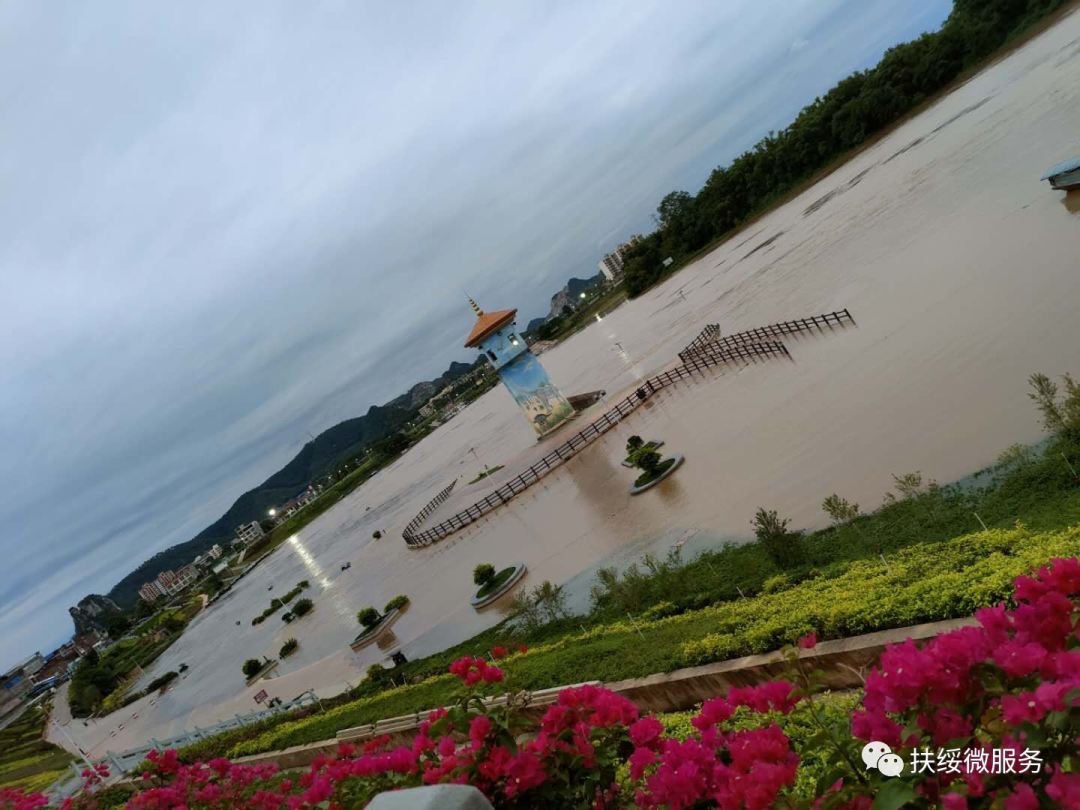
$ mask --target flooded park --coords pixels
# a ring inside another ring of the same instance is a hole
[[[608,396],[541,444],[504,388],[493,389],[275,551],[216,605],[204,612],[143,677],[189,666],[184,678],[149,707],[139,704],[72,732],[94,756],[251,710],[259,688],[287,701],[309,688],[330,696],[361,680],[367,667],[400,649],[410,660],[452,645],[505,618],[505,599],[479,613],[469,605],[474,565],[526,563],[525,588],[545,580],[566,584],[571,606],[584,611],[595,568],[682,546],[683,555],[752,537],[750,522],[758,506],[777,510],[801,528],[823,525],[822,499],[834,491],[872,510],[899,474],[916,470],[945,483],[987,465],[1008,443],[1036,441],[1042,432],[1025,387],[1030,373],[1080,372],[1074,332],[1080,288],[1080,203],[1038,181],[1046,166],[1080,152],[1080,15],[1075,13],[903,125],[844,165],[655,288],[615,310],[540,358],[553,379],[568,395],[602,389]],[[472,504],[634,390],[642,379],[678,364],[678,353],[710,323],[725,333],[847,308],[856,323],[786,338],[791,357],[719,367],[662,389],[606,434],[504,506],[437,543],[410,549],[401,537],[406,524],[442,489],[457,479],[453,503]],[[631,434],[665,441],[664,451],[687,457],[679,472],[641,497],[627,494],[637,473],[620,465]],[[389,637],[359,652],[350,651],[360,608],[382,605],[399,593],[412,600]],[[315,610],[289,625],[273,619],[251,626],[270,600],[306,578]],[[240,665],[249,657],[270,656],[291,636],[301,647],[266,681],[246,688]],[[475,317],[463,304],[460,333],[464,342]],[[476,290],[480,303],[493,309],[515,307],[516,301],[488,301]],[[484,466],[506,469],[472,485]]]

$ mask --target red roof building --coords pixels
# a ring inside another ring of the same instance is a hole
[[[478,319],[464,346],[468,348],[477,347],[479,343],[502,327],[512,322],[516,315],[516,309],[498,311],[490,313],[485,313],[477,307]]]

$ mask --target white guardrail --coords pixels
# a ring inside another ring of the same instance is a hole
[[[109,782],[116,781],[144,760],[151,750],[161,751],[181,748],[221,732],[252,724],[274,715],[288,712],[320,701],[312,689],[291,701],[261,710],[256,710],[246,714],[237,714],[232,718],[204,727],[196,726],[191,730],[164,740],[150,738],[149,744],[119,752],[108,751],[104,757],[94,761],[95,765],[106,764],[109,769]],[[71,771],[43,792],[52,798],[63,800],[78,792],[84,781],[81,774],[85,767],[85,762],[77,761],[71,763]]]

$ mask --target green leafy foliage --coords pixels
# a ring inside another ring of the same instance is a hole
[[[261,623],[291,601],[305,589],[309,587],[309,581],[303,580],[292,589],[281,597],[272,599],[270,605],[260,616],[256,617],[252,621],[252,625],[256,625]],[[291,613],[298,615],[302,615],[302,613],[296,614],[295,605]]]
[[[384,613],[388,613],[393,610],[400,610],[409,604],[409,598],[405,595],[397,595],[388,602],[384,608]]]
[[[488,563],[480,563],[475,566],[473,572],[473,583],[479,587],[483,588],[493,582],[496,576],[496,571],[494,566]]]
[[[373,607],[369,606],[358,612],[357,617],[358,622],[366,629],[370,629],[378,624],[382,618],[381,614]]]
[[[476,598],[482,598],[498,590],[513,574],[516,569],[514,566],[508,566],[495,574],[493,568],[493,574],[492,578],[480,587],[476,594]]]
[[[307,614],[313,608],[313,603],[311,599],[304,598],[296,601],[292,608],[292,612],[296,617],[301,617]]]
[[[823,500],[822,507],[823,511],[837,524],[842,524],[847,523],[859,516],[859,505],[856,503],[852,503],[834,493],[830,495]]]
[[[260,672],[263,666],[263,662],[258,659],[247,659],[242,666],[242,671],[246,678],[251,679]]]
[[[279,651],[279,657],[284,658],[293,653],[299,646],[299,642],[294,638],[289,638],[282,646]]]
[[[776,511],[759,508],[753,522],[754,530],[759,544],[778,567],[786,569],[801,564],[805,559],[801,533],[789,532],[786,528],[790,521],[786,519],[780,519]]]
[[[171,682],[179,677],[179,673],[175,671],[169,671],[151,681],[146,688],[147,693],[152,691],[159,690],[163,691]]]

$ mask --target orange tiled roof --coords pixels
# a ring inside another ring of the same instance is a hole
[[[485,338],[504,325],[512,321],[516,315],[517,309],[512,309],[480,314],[476,323],[466,342],[464,347],[475,347]]]

